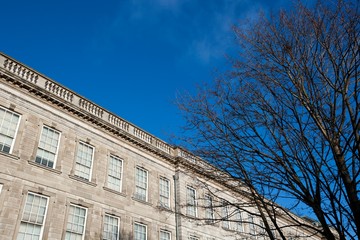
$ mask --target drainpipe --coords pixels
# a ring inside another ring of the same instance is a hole
[[[177,190],[177,186],[178,176],[174,175],[173,175],[174,185],[174,193],[175,209],[175,229],[176,238],[174,239],[179,240],[180,240],[179,235],[178,217],[178,203]]]

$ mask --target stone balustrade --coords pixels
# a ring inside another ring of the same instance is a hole
[[[45,89],[54,94],[70,102],[72,102],[73,98],[73,93],[64,88],[60,86],[59,85],[47,80],[45,83]]]
[[[134,127],[133,132],[134,135],[139,138],[143,140],[148,143],[152,144],[152,136],[148,134],[142,130],[136,127]]]
[[[135,137],[149,144],[165,153],[172,155],[175,153],[175,156],[180,157],[188,161],[189,163],[194,164],[202,161],[194,155],[182,149],[174,147],[148,133],[115,115],[109,112],[97,105],[87,100],[52,80],[32,70],[20,63],[10,58],[4,54],[0,53],[0,72],[4,73],[9,72],[18,76],[22,79],[50,93],[55,95],[65,101],[80,108],[94,116],[101,119],[111,125],[122,130]]]
[[[80,98],[79,101],[79,106],[83,109],[92,114],[100,118],[102,118],[104,110],[96,105],[87,100]]]
[[[112,124],[127,132],[129,132],[129,126],[130,124],[118,117],[111,114],[109,114],[108,117],[108,121]]]
[[[171,149],[170,145],[169,145],[166,143],[158,139],[156,139],[156,146],[159,150],[160,149],[169,154],[171,154]]]
[[[196,163],[197,161],[197,157],[194,155],[182,149],[178,148],[178,157],[184,158],[185,159],[193,163]]]
[[[3,67],[7,70],[15,74],[28,81],[32,82],[36,84],[37,82],[38,76],[39,75],[34,72],[20,64],[10,59],[5,59],[4,64],[3,62]]]

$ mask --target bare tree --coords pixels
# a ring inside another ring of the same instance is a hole
[[[229,181],[237,180],[246,186],[263,222],[268,236],[274,240],[274,229],[285,240],[283,229],[277,223],[277,214],[289,212],[272,203],[286,204],[287,208],[300,214],[307,214],[319,223],[319,227],[307,226],[315,234],[319,234],[328,239],[360,239],[360,110],[359,83],[360,43],[359,0],[339,0],[337,1],[320,1],[314,6],[308,7],[299,2],[290,10],[280,12],[269,17],[261,16],[255,21],[234,27],[239,55],[231,59],[232,67],[229,71],[209,86],[202,87],[196,96],[184,95],[179,99],[179,105],[186,117],[188,134],[186,138],[187,148],[191,148],[194,153],[225,172],[230,176]]]

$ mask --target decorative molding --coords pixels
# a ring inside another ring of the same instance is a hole
[[[179,157],[182,158],[182,162],[186,162],[191,165],[201,162],[206,162],[186,151],[171,145],[167,143],[136,126],[79,95],[49,78],[22,64],[0,52],[0,76],[12,83],[59,106],[71,113],[81,117],[96,125],[144,148],[145,149],[171,161],[176,162]]]

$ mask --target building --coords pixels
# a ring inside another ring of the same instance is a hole
[[[209,167],[205,162],[179,148],[172,146],[55,82],[4,54],[0,55],[0,239],[158,239],[162,240],[179,239],[199,240],[261,238],[261,222],[250,214],[237,212],[230,217],[234,220],[247,219],[247,221],[232,221],[212,222],[216,214],[228,217],[230,209],[224,206],[219,213],[212,207],[214,199],[207,188],[201,185],[206,177],[193,169]],[[207,181],[210,188],[219,190],[224,199],[235,199],[238,195],[215,181]],[[293,237],[302,229],[293,229]],[[207,219],[206,221],[195,220],[198,218]],[[201,209],[200,200],[204,203]]]

